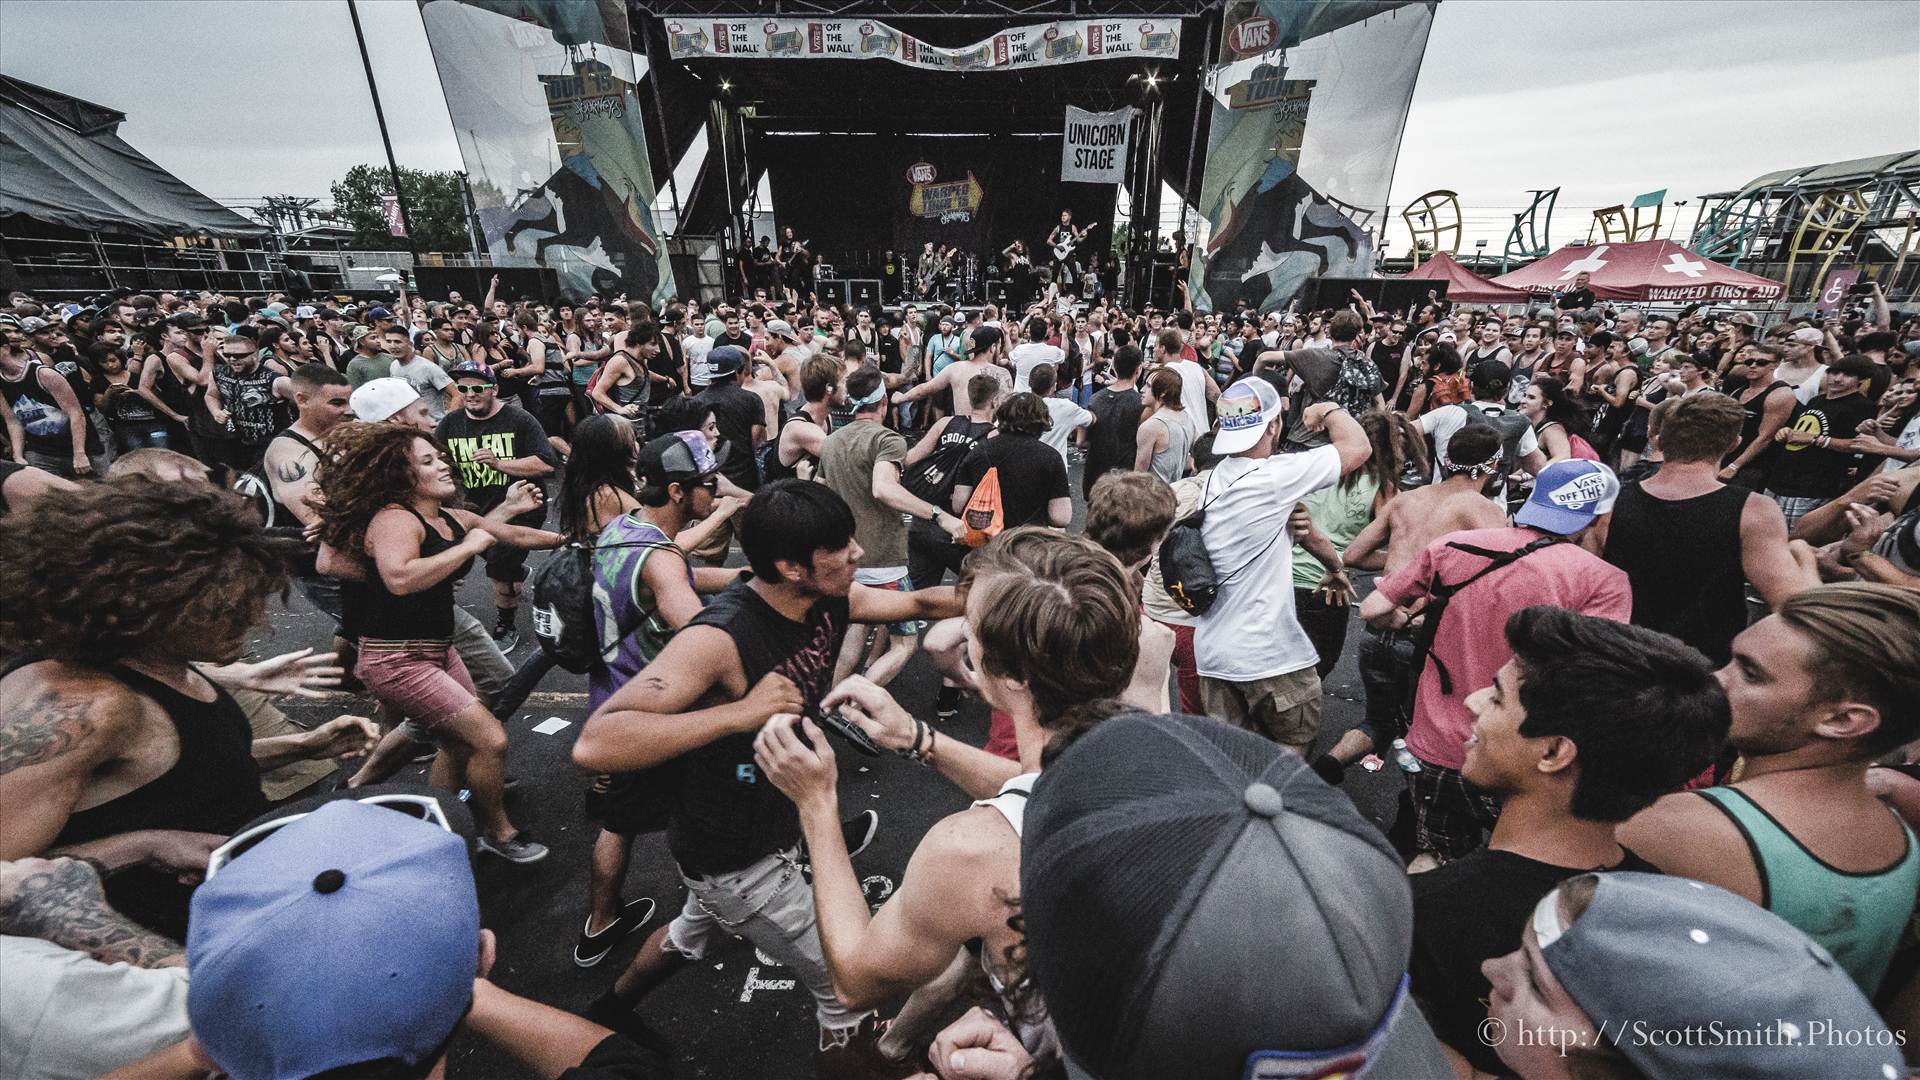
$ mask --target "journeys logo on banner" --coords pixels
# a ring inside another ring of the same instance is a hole
[[[970,169],[963,180],[937,182],[937,170],[929,163],[919,162],[909,168],[907,178],[912,187],[909,199],[909,212],[918,217],[938,220],[941,224],[970,221],[982,202],[984,190]]]

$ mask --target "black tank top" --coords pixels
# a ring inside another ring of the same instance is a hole
[[[151,677],[117,665],[103,671],[135,693],[158,703],[174,728],[180,755],[168,770],[143,785],[99,805],[71,813],[50,847],[61,847],[137,830],[162,829],[228,834],[268,809],[251,751],[252,733],[247,717],[233,698],[216,684],[214,701],[201,702]],[[162,932],[184,930],[189,887],[179,885],[174,875],[133,867],[108,878],[108,899],[123,913]],[[44,657],[23,653],[0,668],[0,677]]]
[[[759,773],[754,760],[754,732],[730,735],[685,754],[676,762],[677,792],[668,833],[669,850],[686,873],[708,876],[739,870],[770,854],[794,846],[801,836],[795,805]],[[849,605],[846,598],[821,599],[802,622],[791,621],[770,606],[744,579],[721,592],[689,625],[717,626],[734,642],[749,689],[770,671],[778,671],[794,681],[809,708],[816,706],[833,684],[833,671],[848,622]],[[697,707],[719,703],[712,694]]]
[[[1786,387],[1790,388],[1790,384],[1776,380],[1770,384],[1766,389],[1750,399],[1740,402],[1744,414],[1740,442],[1729,456],[1728,461],[1744,452],[1758,434],[1760,426],[1764,418],[1765,404],[1777,388]]]
[[[396,596],[387,587],[369,558],[365,581],[342,579],[343,634],[352,639],[450,641],[453,636],[454,588],[474,562],[470,557],[454,573],[422,592]],[[421,523],[424,533],[420,546],[421,558],[433,557],[456,546],[465,538],[466,529],[443,509],[438,516],[451,527],[452,539],[445,538],[411,507],[403,507]]]
[[[1646,493],[1639,483],[1627,483],[1615,504],[1603,557],[1628,573],[1632,592],[1632,623],[1674,635],[1704,653],[1716,666],[1730,661],[1732,640],[1746,625],[1745,579],[1741,561],[1740,521],[1749,490],[1732,485],[1691,499],[1665,500]]]
[[[295,441],[314,453],[317,460],[320,455],[320,449],[314,442],[290,428],[285,428],[275,433],[266,446],[269,451],[273,441],[283,438]],[[277,490],[272,496],[275,507],[275,522],[297,526],[301,519],[280,499]],[[264,457],[261,468],[265,470]]]
[[[805,454],[792,465],[781,464],[779,452],[779,441],[777,437],[767,443],[771,448],[762,462],[762,484],[769,484],[777,480],[797,477],[799,465],[803,462],[812,462],[818,475],[818,455]],[[802,412],[797,412],[785,417],[782,421],[780,430],[782,434],[788,425],[798,422],[818,426],[812,417]]]

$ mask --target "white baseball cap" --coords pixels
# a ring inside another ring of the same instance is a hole
[[[1264,378],[1253,376],[1237,381],[1221,392],[1217,405],[1218,430],[1213,446],[1214,453],[1221,455],[1237,454],[1253,448],[1270,423],[1282,414],[1282,400],[1273,385]]]
[[[352,392],[349,401],[350,407],[357,420],[383,423],[421,397],[413,386],[405,380],[397,377],[385,377],[371,380]]]

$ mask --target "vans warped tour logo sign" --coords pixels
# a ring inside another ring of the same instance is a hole
[[[1061,20],[1007,29],[972,45],[952,49],[931,45],[874,19],[800,19],[741,16],[713,21],[673,20],[666,25],[673,59],[722,58],[753,59],[881,59],[925,69],[950,70],[1022,69],[1106,59],[1177,58],[1180,50],[1180,24],[1174,19]]]
[[[963,179],[937,183],[938,172],[932,164],[921,162],[910,167],[906,176],[911,186],[908,204],[909,213],[916,217],[935,220],[942,224],[970,222],[982,201],[984,190],[970,169]]]

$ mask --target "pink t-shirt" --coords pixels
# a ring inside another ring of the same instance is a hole
[[[1447,667],[1454,693],[1443,694],[1435,665],[1429,661],[1419,678],[1407,747],[1423,760],[1457,770],[1464,763],[1464,744],[1474,722],[1464,703],[1469,694],[1492,684],[1496,672],[1513,656],[1505,637],[1505,624],[1512,614],[1532,605],[1548,604],[1592,616],[1628,622],[1631,611],[1631,591],[1626,573],[1570,542],[1543,548],[1476,581],[1450,599],[1432,649],[1432,656]],[[1535,529],[1506,528],[1452,532],[1436,539],[1409,565],[1379,581],[1378,590],[1402,607],[1429,593],[1432,582],[1460,582],[1483,570],[1488,559],[1446,546],[1455,542],[1495,551],[1514,551],[1541,537]]]

